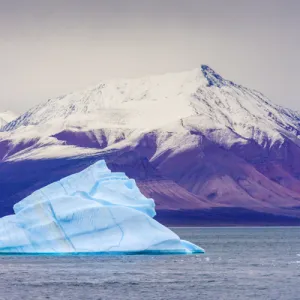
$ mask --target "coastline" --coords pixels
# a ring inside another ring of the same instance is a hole
[[[223,209],[197,210],[157,210],[156,220],[168,227],[296,227],[300,226],[300,218],[253,211],[251,210],[235,208],[225,208]]]

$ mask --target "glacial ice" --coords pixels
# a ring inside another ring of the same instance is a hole
[[[13,253],[17,254],[28,253],[38,254],[85,253],[157,253],[176,254],[203,253],[203,249],[187,241],[182,240],[172,231],[153,219],[155,215],[155,205],[153,200],[145,197],[138,188],[134,180],[127,177],[124,173],[112,172],[108,169],[104,160],[101,160],[82,171],[64,178],[36,191],[15,205],[14,210],[15,214],[0,219],[0,253]]]

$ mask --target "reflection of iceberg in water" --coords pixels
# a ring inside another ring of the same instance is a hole
[[[136,185],[135,181],[129,178],[123,173],[113,173],[107,168],[106,163],[102,160],[79,173],[69,176],[40,189],[18,203],[14,207],[15,215],[7,216],[0,220],[0,253],[88,253],[92,252],[115,253],[177,253],[184,254],[205,252],[199,247],[186,241],[180,240],[178,236],[170,230],[153,219],[155,212],[154,201],[143,196]]]

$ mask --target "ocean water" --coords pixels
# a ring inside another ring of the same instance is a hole
[[[283,228],[173,228],[181,237],[201,246],[206,250],[206,255],[174,256],[165,255],[161,256],[146,255],[138,256],[105,256],[55,257],[11,256],[0,256],[0,300],[7,300],[48,299],[113,300],[136,299],[141,300],[154,299],[200,299],[225,300],[240,299],[269,299],[296,300],[300,299],[300,227],[285,227]]]

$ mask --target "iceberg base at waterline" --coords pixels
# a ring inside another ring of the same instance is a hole
[[[0,219],[0,254],[67,254],[71,255],[82,254],[145,254],[151,253],[156,254],[183,254],[204,253],[203,249],[187,241],[182,240],[171,230],[154,220],[155,212],[155,205],[153,200],[145,197],[138,188],[134,180],[129,178],[123,173],[111,172],[106,165],[105,160],[101,160],[82,171],[64,178],[36,191],[26,198],[14,205],[14,215],[7,216]]]

